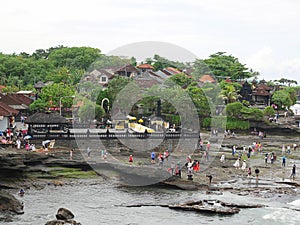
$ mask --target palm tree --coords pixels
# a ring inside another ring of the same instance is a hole
[[[221,97],[225,100],[225,104],[232,103],[236,101],[237,101],[237,100],[239,96],[236,91],[233,85],[227,85],[221,92]]]

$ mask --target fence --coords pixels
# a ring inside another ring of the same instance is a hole
[[[36,133],[31,133],[32,139],[56,139],[60,140],[81,139],[102,139],[106,140],[123,139],[137,139],[135,138],[144,139],[148,138],[155,139],[179,139],[181,138],[186,139],[195,138],[199,138],[199,133],[191,133],[193,132],[185,133],[176,132],[166,133],[140,133],[118,132],[114,133],[108,132],[102,132],[98,133],[90,132],[89,130],[86,132],[78,132],[74,133],[70,132],[41,133],[35,132]]]

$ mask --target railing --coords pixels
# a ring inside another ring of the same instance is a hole
[[[96,133],[87,131],[88,132],[75,132],[77,133],[66,132],[56,133],[58,132],[52,133],[31,133],[32,139],[59,139],[63,140],[80,139],[100,139],[104,140],[123,139],[144,139],[148,138],[153,139],[178,139],[182,138],[186,139],[195,138],[199,138],[199,133],[194,132],[184,133],[175,132],[167,133],[139,133],[117,132],[116,133],[104,132]]]

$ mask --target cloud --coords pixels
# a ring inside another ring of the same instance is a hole
[[[284,78],[295,80],[300,84],[300,79],[299,75],[300,67],[300,58],[284,59],[276,52],[270,47],[264,47],[251,55],[246,59],[246,63],[248,67],[252,68],[256,71],[260,72],[260,79],[270,80],[274,80]]]

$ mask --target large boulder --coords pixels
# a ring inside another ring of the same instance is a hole
[[[52,220],[47,222],[45,225],[82,225],[82,224],[74,220],[73,221],[74,215],[70,210],[69,210],[65,208],[59,208],[56,215],[57,220]]]
[[[13,212],[18,214],[22,214],[24,213],[23,208],[23,203],[22,203],[12,195],[8,193],[1,191],[0,192],[0,211],[8,211]]]
[[[59,208],[56,215],[57,220],[69,220],[74,218],[74,214],[69,210],[65,208]]]

